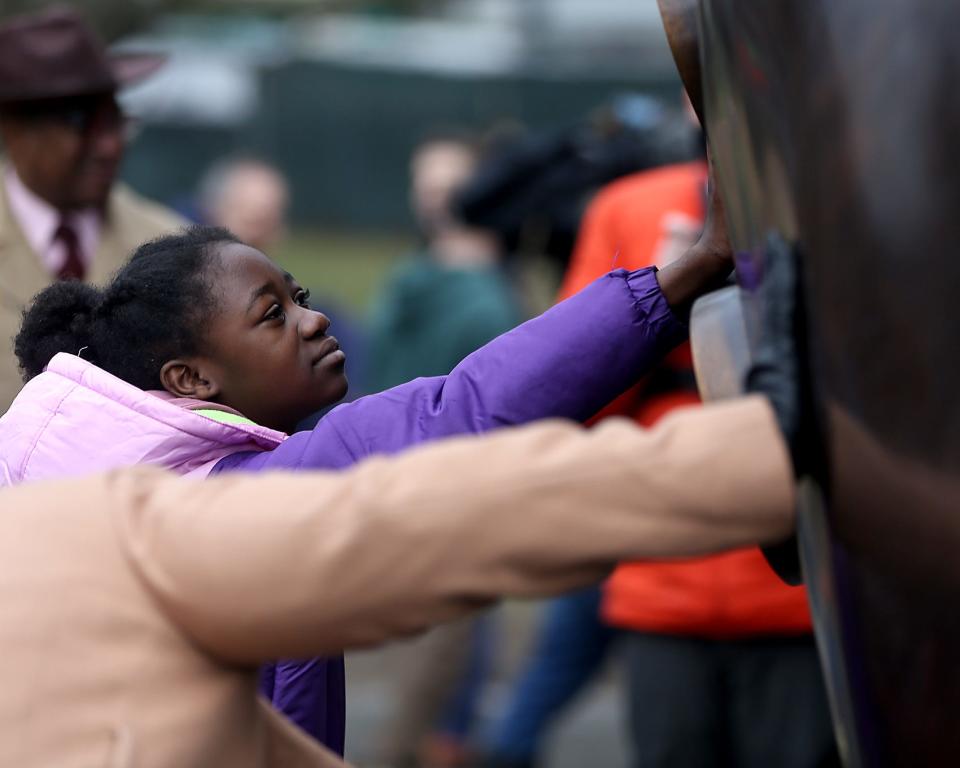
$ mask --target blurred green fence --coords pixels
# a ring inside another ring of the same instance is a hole
[[[452,77],[339,65],[315,61],[293,61],[260,73],[262,107],[250,121],[230,128],[207,128],[158,124],[148,124],[129,152],[124,175],[138,190],[168,202],[188,195],[205,168],[222,155],[238,151],[253,151],[277,163],[289,176],[294,192],[293,220],[296,225],[345,229],[397,229],[408,225],[406,190],[407,161],[412,147],[433,127],[453,127],[481,130],[502,119],[518,120],[534,130],[563,130],[615,95],[632,89],[675,100],[679,91],[678,81],[667,75],[645,80],[567,80],[526,77]]]

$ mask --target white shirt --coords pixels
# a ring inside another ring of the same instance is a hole
[[[3,180],[12,214],[23,232],[28,244],[40,260],[42,265],[52,276],[56,276],[64,265],[67,257],[65,244],[54,237],[62,219],[72,227],[77,235],[81,251],[81,259],[88,271],[92,263],[94,254],[99,244],[102,224],[99,212],[93,208],[79,210],[62,217],[59,211],[26,187],[10,166]]]

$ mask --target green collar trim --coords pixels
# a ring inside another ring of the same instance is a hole
[[[205,416],[216,421],[227,424],[251,426],[257,426],[255,422],[247,418],[240,415],[214,409],[197,409],[194,412]]]

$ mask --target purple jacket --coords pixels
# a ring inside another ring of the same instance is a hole
[[[584,421],[628,388],[686,336],[686,329],[673,315],[659,289],[653,268],[630,273],[620,269],[604,276],[574,296],[487,344],[463,360],[448,376],[422,378],[334,409],[310,431],[295,434],[271,451],[233,453],[219,461],[212,472],[288,469],[341,469],[372,455],[394,453],[423,442],[454,435],[480,432],[550,417]],[[345,694],[343,657],[280,662],[265,671],[262,681],[263,692],[288,716],[330,748],[343,754],[345,732]]]

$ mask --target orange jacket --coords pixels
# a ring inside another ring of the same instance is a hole
[[[756,547],[713,556],[682,561],[621,564],[606,583],[601,613],[610,624],[632,630],[697,636],[719,639],[768,634],[806,634],[812,630],[805,590],[781,583]],[[560,299],[573,294],[612,268],[636,269],[655,264],[661,267],[684,252],[698,236],[703,217],[706,164],[695,162],[635,174],[614,182],[600,192],[587,210],[572,260],[561,289]],[[689,345],[684,345],[666,359],[664,369],[612,404],[597,417],[615,414],[630,415],[647,427],[672,408],[700,403],[692,384],[692,370]]]

